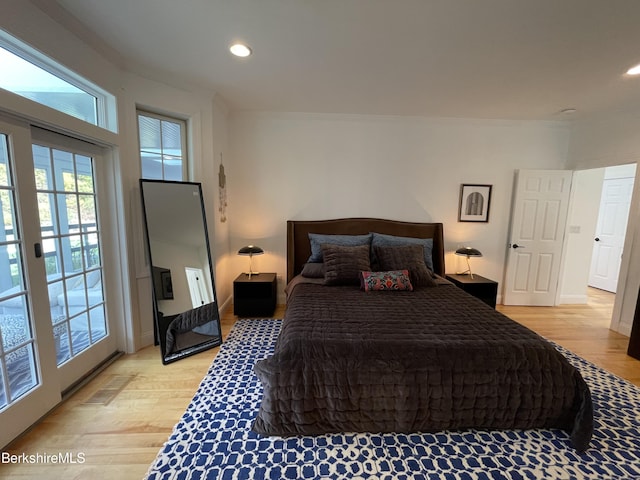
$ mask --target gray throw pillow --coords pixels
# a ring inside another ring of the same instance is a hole
[[[438,285],[433,278],[432,273],[427,267],[424,261],[424,255],[423,246],[418,244],[411,245],[391,246],[378,246],[374,247],[374,252],[377,258],[379,269],[383,271],[396,270],[408,270],[412,284],[415,286],[421,286],[432,287]]]
[[[325,244],[348,246],[370,245],[372,236],[371,234],[359,235],[335,235],[308,233],[311,250],[311,255],[307,261],[309,263],[316,263],[323,262],[323,258],[321,246]]]
[[[434,268],[432,257],[433,243],[433,238],[423,238],[403,237],[377,233],[373,232],[371,242],[372,248],[378,246],[398,246],[418,244],[423,246],[424,257],[424,261],[428,269],[433,272]]]
[[[346,246],[327,244],[323,244],[321,248],[324,259],[325,271],[324,284],[329,285],[359,284],[360,280],[359,275],[361,271],[370,271],[370,245]]]
[[[325,274],[324,267],[324,263],[304,263],[301,273],[302,276],[308,278],[324,278]]]

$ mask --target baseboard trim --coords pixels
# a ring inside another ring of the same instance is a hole
[[[561,295],[559,301],[559,305],[566,304],[587,304],[588,302],[588,297],[585,293],[584,295]]]
[[[219,310],[221,317],[227,310],[227,309],[231,307],[232,303],[232,298],[233,297],[229,296],[226,301],[221,304],[220,303]]]
[[[143,348],[154,344],[155,339],[154,336],[154,332],[155,331],[152,330],[144,332],[140,335],[140,348]]]

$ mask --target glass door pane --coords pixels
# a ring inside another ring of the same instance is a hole
[[[108,335],[106,320],[100,241],[100,231],[98,219],[93,159],[84,155],[43,145],[33,145],[34,168],[43,250],[45,261],[49,299],[56,350],[57,365],[63,365]]]
[[[38,258],[34,248],[40,241],[38,226],[33,220],[37,215],[31,158],[31,138],[28,124],[0,116],[0,348],[0,449],[35,422],[60,401],[60,392],[54,360],[55,354],[47,301],[42,301],[46,287],[42,259]]]
[[[34,349],[35,345],[33,330],[27,295],[22,257],[24,248],[16,213],[15,184],[10,160],[8,139],[5,134],[0,134],[0,214],[3,226],[0,232],[0,410],[14,402],[38,385],[39,381]]]

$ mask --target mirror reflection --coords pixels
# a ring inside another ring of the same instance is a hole
[[[209,348],[220,345],[222,340],[207,230],[202,190],[199,183],[141,179],[140,184],[145,222],[149,261],[153,288],[156,337],[161,349],[163,363],[168,363]]]

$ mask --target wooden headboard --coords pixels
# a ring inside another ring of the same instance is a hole
[[[419,223],[367,218],[346,218],[342,219],[308,221],[287,221],[287,282],[291,281],[295,275],[299,274],[311,253],[308,233],[329,234],[338,234],[357,235],[372,232],[399,236],[421,238],[433,238],[433,260],[435,274],[445,276],[444,256],[443,223]]]

